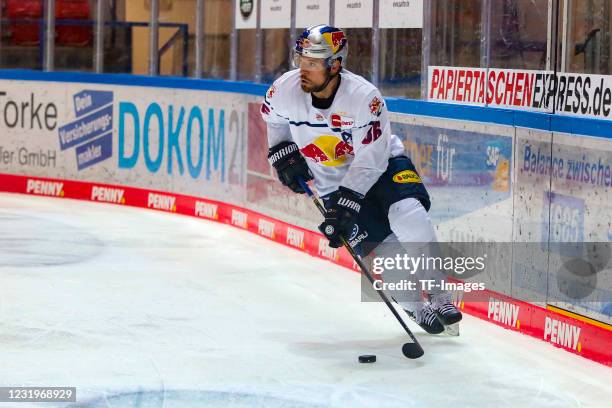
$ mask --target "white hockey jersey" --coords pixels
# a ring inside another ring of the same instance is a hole
[[[300,85],[300,70],[296,69],[288,72],[276,80],[266,93],[261,109],[262,118],[267,122],[268,142],[271,147],[283,141],[292,141],[297,144],[314,176],[315,186],[320,196],[334,192],[340,185],[365,195],[387,168],[389,158],[404,154],[404,147],[400,140],[391,133],[387,109],[384,101],[378,89],[365,79],[346,70],[342,70],[340,84],[330,108],[323,110],[313,107],[311,94],[303,91]]]

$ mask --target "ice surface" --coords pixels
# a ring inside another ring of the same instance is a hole
[[[419,361],[403,358],[400,347],[408,339],[383,303],[360,303],[360,275],[229,226],[172,214],[101,204],[0,193],[0,386],[77,386],[78,403],[67,406],[92,407],[445,407],[610,407],[612,370],[533,339],[466,316],[458,338],[429,336],[412,325],[426,352]],[[378,363],[365,365],[356,362],[359,354],[377,354]],[[66,406],[61,404],[0,404],[0,406]]]

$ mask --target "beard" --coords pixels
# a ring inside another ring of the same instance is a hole
[[[326,88],[330,82],[337,75],[331,75],[328,73],[325,80],[322,83],[316,84],[309,80],[305,78],[301,78],[301,82],[300,83],[302,91],[306,93],[320,92]],[[302,81],[307,81],[306,83]]]
[[[315,84],[309,81],[307,82],[301,82],[301,88],[303,92],[308,93],[316,92],[318,89],[322,84]]]

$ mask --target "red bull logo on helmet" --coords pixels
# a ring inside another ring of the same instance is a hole
[[[325,166],[329,166],[333,167],[341,165],[345,163],[347,159],[347,155],[353,155],[353,147],[348,143],[335,136],[328,135],[324,135],[318,137],[311,143],[301,149],[300,150],[303,156]]]
[[[327,42],[331,47],[334,54],[345,44],[346,38],[343,31],[336,31],[338,32],[324,33],[322,34]]]
[[[335,50],[339,49],[340,47],[344,45],[345,39],[345,37],[344,32],[340,31],[336,32],[331,33],[332,46],[333,46]]]

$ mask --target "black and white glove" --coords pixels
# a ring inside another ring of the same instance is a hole
[[[343,245],[342,238],[348,240],[357,221],[357,217],[361,207],[362,196],[356,192],[347,188],[340,186],[338,190],[332,194],[326,206],[325,220],[318,228],[329,240],[329,246],[333,248],[338,248]]]
[[[281,183],[291,189],[293,192],[301,194],[306,193],[297,180],[301,178],[306,182],[313,179],[313,177],[304,158],[301,154],[297,145],[292,142],[285,141],[274,146],[269,149],[268,158],[269,163],[275,168],[278,177]]]

